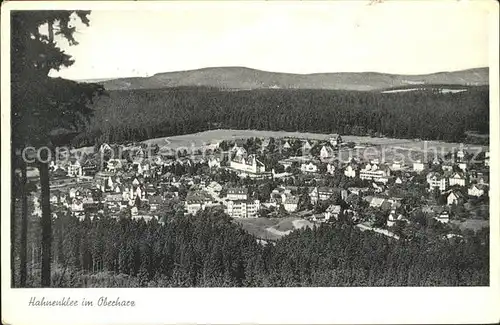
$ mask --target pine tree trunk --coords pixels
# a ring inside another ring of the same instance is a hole
[[[28,204],[27,181],[27,168],[26,164],[23,160],[20,164],[21,166],[21,203],[22,207],[21,224],[20,252],[20,282],[19,287],[26,287],[27,267],[27,238],[28,224],[27,215],[28,213],[27,208]]]
[[[52,220],[50,204],[49,170],[48,163],[39,162],[39,166],[41,190],[41,204],[42,216],[41,220],[42,228],[42,257],[41,280],[42,287],[49,287],[51,283],[51,252],[52,230]]]
[[[16,239],[15,241],[16,233],[16,225],[15,210],[16,206],[15,201],[14,190],[12,189],[11,199],[11,216],[10,223],[11,231],[10,235],[11,241],[10,263],[11,271],[11,287],[15,287],[15,249]],[[14,183],[16,175],[15,174],[15,154],[16,153],[12,152],[11,173],[11,187],[14,189]]]

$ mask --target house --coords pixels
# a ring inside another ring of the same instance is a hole
[[[307,163],[302,163],[300,169],[302,172],[307,173],[316,173],[318,170],[318,166],[314,163],[311,161]]]
[[[485,166],[489,167],[490,165],[490,152],[488,151],[486,152],[485,153],[485,157],[484,162]]]
[[[434,172],[435,173],[429,173],[427,176],[427,182],[429,186],[430,190],[437,189],[441,191],[445,191],[447,189],[448,185],[448,178],[444,177],[443,176],[439,174]]]
[[[448,211],[444,211],[434,217],[434,219],[442,223],[449,223],[450,219],[450,215],[449,215]]]
[[[71,211],[75,214],[80,214],[84,212],[84,209],[82,200],[78,199],[73,199],[70,207]]]
[[[285,141],[284,146],[283,144],[283,149],[287,150],[291,149],[291,146],[288,141]]]
[[[344,175],[347,177],[352,178],[356,177],[356,172],[354,168],[349,164],[345,169],[344,171]]]
[[[270,144],[270,139],[268,138],[264,138],[261,142],[261,150],[263,150],[267,148]]]
[[[97,173],[98,169],[98,166],[96,162],[92,159],[87,159],[82,165],[82,172],[84,176],[93,176]]]
[[[395,210],[391,210],[387,219],[387,227],[391,227],[394,226],[397,220],[404,220],[404,218],[402,214],[397,214]]]
[[[82,166],[78,160],[74,159],[71,161],[70,161],[67,167],[67,175],[71,177],[74,177],[83,176],[83,171]]]
[[[185,204],[185,207],[187,211],[187,214],[195,215],[199,210],[203,210],[207,207],[214,205],[213,198],[207,193],[203,191],[191,191],[187,193]]]
[[[330,205],[326,210],[324,214],[326,220],[331,220],[329,219],[333,218],[336,220],[338,220],[340,215],[342,211],[342,209],[340,205]]]
[[[474,184],[468,188],[468,195],[471,196],[476,197],[480,197],[484,195],[485,194],[485,190],[487,190],[486,186],[483,184]]]
[[[459,191],[452,191],[448,194],[447,199],[447,204],[449,205],[451,205],[456,204],[454,205],[462,204],[464,200],[463,199],[463,194]]]
[[[243,157],[247,156],[247,152],[245,148],[238,146],[235,142],[235,146],[231,149],[231,152],[235,154],[235,157]]]
[[[104,143],[100,146],[99,151],[102,154],[106,152],[113,152],[112,148],[106,143]]]
[[[332,176],[335,172],[336,168],[334,164],[330,163],[328,163],[327,166],[327,173],[331,174]]]
[[[391,166],[390,169],[394,171],[398,171],[401,170],[403,165],[401,161],[394,161]]]
[[[466,154],[464,150],[458,150],[456,154],[457,160],[459,162],[460,162],[464,161],[465,157]]]
[[[248,189],[243,187],[240,187],[236,188],[229,188],[227,191],[227,200],[247,200],[248,198]]]
[[[455,172],[448,180],[449,186],[453,186],[456,185],[461,186],[465,186],[466,184],[466,180],[465,176],[461,173]]]
[[[399,185],[403,183],[403,181],[402,177],[397,177],[395,180],[395,184],[398,184]]]
[[[294,212],[296,211],[298,207],[299,197],[297,196],[292,196],[290,195],[286,196],[285,194],[284,205],[284,209],[288,212]]]
[[[334,158],[335,154],[335,153],[332,147],[324,145],[321,149],[320,152],[320,158],[323,160],[331,159]]]
[[[452,172],[453,170],[453,165],[448,163],[444,164],[441,167],[443,171],[448,172]]]
[[[340,193],[340,189],[336,188],[326,187],[314,187],[309,193],[310,198],[312,204],[315,204],[320,201],[325,201],[331,198],[334,194],[339,193]]]
[[[336,134],[331,134],[328,140],[331,146],[336,147],[336,146],[340,146],[343,140],[342,139],[340,135]]]
[[[225,212],[230,216],[234,218],[253,218],[258,216],[258,212],[261,206],[259,200],[230,200],[225,203]]]
[[[312,149],[312,145],[310,144],[308,140],[305,140],[303,145],[302,148],[302,154],[305,155],[309,154],[311,149]]]
[[[255,155],[249,155],[248,157],[236,155],[234,159],[230,161],[230,167],[238,171],[251,173],[256,174],[267,172],[265,166],[261,161],[257,159]]]
[[[107,171],[114,173],[123,168],[123,165],[121,160],[119,159],[110,159],[107,163],[106,167]]]
[[[362,180],[368,180],[379,181],[383,183],[387,183],[388,179],[388,176],[390,176],[390,169],[386,168],[379,168],[377,164],[370,165],[369,163],[361,170],[359,175]]]
[[[468,168],[468,166],[466,162],[462,162],[458,163],[458,168],[464,172],[466,172]]]
[[[210,157],[208,161],[208,164],[209,168],[220,168],[221,166],[221,164],[220,159],[214,157]]]
[[[424,169],[424,164],[419,160],[418,160],[413,163],[413,171],[418,173],[423,171]]]

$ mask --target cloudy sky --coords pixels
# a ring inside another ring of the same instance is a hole
[[[77,61],[73,66],[51,75],[72,79],[93,79],[152,75],[159,72],[176,71],[218,66],[242,66],[269,71],[299,73],[372,71],[403,74],[415,74],[457,70],[477,67],[488,66],[488,12],[478,3],[482,1],[446,1],[437,5],[427,1],[402,2],[387,0],[381,4],[369,5],[369,1],[318,3],[296,2],[291,4],[282,2],[195,3],[187,4],[179,2],[140,10],[93,10],[90,19],[92,24],[88,27],[77,25],[79,46],[68,47],[64,41],[59,44]]]

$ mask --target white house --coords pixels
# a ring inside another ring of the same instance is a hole
[[[448,205],[459,204],[463,202],[463,195],[458,191],[453,191],[449,193],[447,197],[447,203]]]
[[[221,166],[220,160],[217,158],[212,157],[208,160],[208,164],[209,168],[220,168]]]
[[[73,199],[71,206],[71,211],[76,214],[83,213],[84,210],[83,205],[83,201],[78,199]]]
[[[413,163],[413,171],[418,173],[419,172],[423,171],[424,169],[424,164],[419,160],[418,160]]]
[[[444,211],[438,215],[434,217],[434,219],[442,223],[449,223],[450,219],[450,216],[448,212],[446,211]]]
[[[238,187],[240,188],[229,188],[227,191],[227,200],[247,200],[248,198],[248,189],[243,187]]]
[[[440,190],[441,191],[445,191],[448,185],[448,180],[446,177],[442,177],[440,174],[436,173],[429,173],[427,176],[427,183],[428,183],[431,190],[436,188]]]
[[[320,157],[322,160],[325,159],[330,159],[334,157],[335,155],[335,153],[332,147],[324,145],[321,149],[320,152]]]
[[[335,164],[329,163],[327,165],[327,172],[332,175],[334,174],[336,169],[334,165]]]
[[[453,170],[453,165],[451,164],[443,164],[441,167],[443,171],[448,172],[452,172]]]
[[[356,172],[354,168],[350,165],[349,165],[345,168],[344,173],[344,175],[347,177],[352,178],[356,177]]]
[[[312,162],[307,162],[309,163],[302,163],[300,169],[302,172],[309,173],[316,173],[318,170],[318,166]]]
[[[258,216],[258,212],[260,209],[260,200],[230,200],[225,203],[225,210],[228,215],[234,218],[253,218]]]
[[[212,197],[203,191],[197,192],[188,192],[185,203],[185,207],[187,211],[187,214],[195,215],[199,210],[203,210],[207,207],[212,206],[215,204]]]
[[[236,155],[234,159],[230,163],[230,167],[239,171],[246,172],[254,173],[255,174],[260,173],[264,173],[266,170],[265,165],[254,156],[256,155],[249,155],[248,157]]]
[[[387,181],[387,177],[391,175],[389,169],[381,169],[375,164],[372,165],[368,164],[360,172],[360,178],[363,179],[369,180],[386,182]]]
[[[469,196],[480,197],[484,195],[485,191],[485,186],[481,184],[473,184],[468,190],[468,194]]]
[[[394,226],[397,220],[402,220],[404,219],[402,214],[397,214],[395,210],[391,210],[391,211],[387,219],[387,227],[391,227]]]
[[[82,167],[79,161],[77,160],[68,165],[67,170],[67,175],[73,177],[82,176],[83,174]]]
[[[396,171],[402,170],[401,169],[403,165],[402,162],[398,161],[394,161],[391,166],[391,170]]]
[[[340,135],[336,134],[332,134],[328,140],[330,144],[334,147],[335,147],[341,144],[342,143],[342,139]]]
[[[465,186],[466,184],[466,179],[464,175],[460,173],[456,172],[458,173],[454,173],[450,178],[449,176],[449,181],[448,181],[450,186],[458,185],[459,186]]]
[[[326,210],[324,214],[326,220],[330,220],[332,218],[338,220],[339,217],[341,212],[342,212],[342,209],[340,205],[330,205]]]
[[[283,205],[285,210],[289,212],[294,212],[296,211],[298,207],[299,197],[295,196],[285,195],[284,202],[284,204]]]

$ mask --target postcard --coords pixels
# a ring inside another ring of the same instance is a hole
[[[7,2],[2,4],[2,219],[2,322],[6,324],[274,324],[497,323],[499,319],[499,192],[498,7],[497,1],[385,1],[211,1]]]

